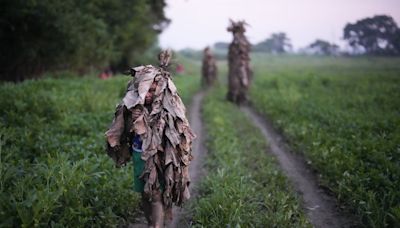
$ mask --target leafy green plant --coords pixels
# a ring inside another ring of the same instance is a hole
[[[130,77],[120,76],[105,80],[100,80],[93,77],[34,80],[28,80],[18,84],[2,84],[0,92],[0,227],[9,227],[20,226],[25,227],[42,226],[63,227],[67,225],[75,227],[93,227],[115,226],[128,223],[133,220],[139,208],[139,195],[133,191],[132,165],[119,169],[115,168],[112,160],[106,155],[104,134],[113,117],[115,105],[119,102]],[[199,78],[185,75],[175,80],[184,101],[188,102],[197,90]]]
[[[278,169],[273,158],[266,153],[267,145],[262,135],[251,123],[243,113],[239,111],[237,107],[224,100],[226,91],[219,87],[211,92],[205,99],[203,112],[207,133],[207,146],[209,150],[206,161],[208,175],[202,183],[200,188],[201,194],[192,206],[194,217],[194,226],[205,227],[295,227],[308,227],[311,225],[306,220],[298,201],[295,195],[288,185],[286,178]]]
[[[269,116],[277,128],[281,130],[295,149],[303,153],[313,168],[320,172],[322,183],[336,193],[343,205],[347,205],[359,215],[365,225],[375,227],[393,227],[399,225],[398,209],[400,202],[399,181],[400,173],[399,162],[400,122],[399,114],[400,100],[400,79],[398,74],[400,70],[398,58],[357,58],[275,57],[258,55],[254,56],[255,68],[255,79],[251,94],[252,103],[257,110]]]

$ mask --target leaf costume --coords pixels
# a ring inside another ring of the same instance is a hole
[[[189,165],[192,158],[191,152],[192,146],[192,141],[195,137],[190,127],[185,114],[186,110],[168,71],[163,67],[168,65],[168,56],[160,56],[161,67],[156,67],[149,65],[136,67],[131,69],[131,73],[134,77],[128,84],[126,93],[122,101],[117,107],[114,119],[109,130],[105,133],[108,145],[108,154],[113,158],[117,165],[122,165],[130,159],[126,154],[126,150],[133,135],[140,135],[143,142],[141,158],[145,163],[144,170],[140,177],[145,183],[144,192],[151,196],[154,190],[160,190],[160,183],[163,183],[163,191],[162,196],[164,205],[168,208],[172,207],[173,203],[179,206],[185,201],[190,198],[189,187],[190,182],[189,171]],[[145,97],[150,88],[153,83],[157,83],[153,101],[147,108],[145,105]],[[133,117],[132,112],[133,109],[140,110],[140,115],[137,117]]]
[[[202,85],[205,86],[210,86],[214,85],[217,80],[217,68],[216,61],[209,47],[206,47],[204,50],[203,58],[202,63]]]
[[[233,33],[233,40],[229,47],[228,60],[229,64],[228,79],[228,89],[227,99],[237,104],[246,103],[248,99],[247,96],[248,90],[251,82],[252,76],[252,72],[249,65],[250,61],[249,53],[251,46],[244,34],[246,22],[242,21],[237,22],[231,21],[231,25],[229,26],[227,30]]]

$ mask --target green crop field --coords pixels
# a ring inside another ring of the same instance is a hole
[[[318,173],[322,184],[333,192],[345,208],[355,212],[366,227],[394,227],[400,224],[400,111],[400,58],[350,58],[253,55],[254,81],[249,95],[254,108],[272,120],[276,128],[282,132],[295,151],[303,154],[308,162]],[[104,151],[104,133],[112,120],[115,106],[123,95],[129,77],[121,76],[106,80],[100,80],[94,77],[71,77],[67,75],[58,79],[52,78],[15,84],[2,83],[0,94],[0,227],[64,226],[97,227],[122,225],[132,222],[139,209],[139,197],[132,189],[132,165],[117,170]],[[206,159],[207,176],[201,180],[199,197],[190,203],[194,226],[206,227],[245,226],[306,227],[310,226],[299,203],[299,199],[277,167],[274,159],[266,152],[268,144],[239,108],[225,101],[226,87],[226,61],[220,61],[219,66],[220,86],[210,91],[203,104],[203,117],[209,153]],[[187,71],[174,79],[185,104],[189,104],[193,94],[199,89],[200,62],[182,59]]]
[[[139,197],[132,189],[132,165],[119,169],[115,168],[112,160],[106,155],[104,134],[114,115],[115,107],[123,96],[129,76],[120,76],[105,80],[101,80],[94,77],[53,79],[48,79],[12,84],[5,83],[0,85],[0,227],[28,227],[39,226],[66,227],[101,227],[125,224],[131,221],[138,210]],[[176,76],[175,81],[184,101],[188,103],[199,85],[199,78],[187,75]]]
[[[286,178],[277,168],[274,159],[266,153],[267,145],[261,133],[241,111],[234,105],[225,100],[226,90],[219,87],[212,91],[205,99],[203,112],[207,136],[208,154],[206,160],[208,176],[201,182],[201,194],[193,204],[194,226],[203,227],[310,227],[303,213],[297,197],[288,185]]]
[[[342,203],[358,214],[364,225],[373,227],[400,226],[400,58],[374,58],[292,57],[288,56],[278,57],[255,55],[252,62],[255,69],[254,83],[251,92],[251,102],[258,111],[267,115],[284,134],[292,146],[299,152],[304,154],[310,164],[319,173],[322,183],[334,192]]]

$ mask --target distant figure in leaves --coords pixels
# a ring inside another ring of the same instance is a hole
[[[215,84],[217,80],[217,68],[216,61],[209,47],[206,47],[204,50],[202,65],[202,83],[203,87],[207,87],[211,86]]]
[[[233,42],[229,45],[228,60],[229,65],[228,74],[228,90],[227,99],[237,104],[247,103],[248,99],[247,94],[251,82],[252,76],[252,72],[249,65],[250,61],[249,53],[251,46],[244,34],[246,22],[242,21],[235,22],[231,20],[231,24],[227,30],[233,33]]]
[[[110,128],[106,133],[108,152],[118,166],[123,166],[132,156],[134,165],[134,181],[135,191],[142,193],[142,206],[147,220],[150,227],[164,227],[164,217],[172,221],[172,204],[179,206],[190,197],[189,188],[190,181],[189,172],[189,166],[191,159],[192,141],[195,137],[185,115],[185,108],[178,94],[177,89],[171,79],[171,75],[167,70],[171,57],[171,50],[159,53],[160,67],[156,67],[149,65],[132,68],[130,72],[133,78],[128,84],[127,91],[121,103],[117,106],[115,116]]]

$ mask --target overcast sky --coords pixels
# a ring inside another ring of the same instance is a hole
[[[400,0],[167,0],[166,16],[172,20],[168,28],[162,33],[159,39],[161,47],[166,48],[181,49],[189,47],[201,49],[218,41],[230,42],[232,38],[231,34],[226,31],[230,18],[237,20],[246,20],[250,25],[246,33],[251,43],[256,43],[266,39],[271,33],[283,31],[287,33],[295,49],[306,46],[318,38],[337,43],[343,47],[344,43],[341,38],[344,26],[349,22],[353,23],[362,18],[383,14],[392,16],[398,25],[400,24]]]

